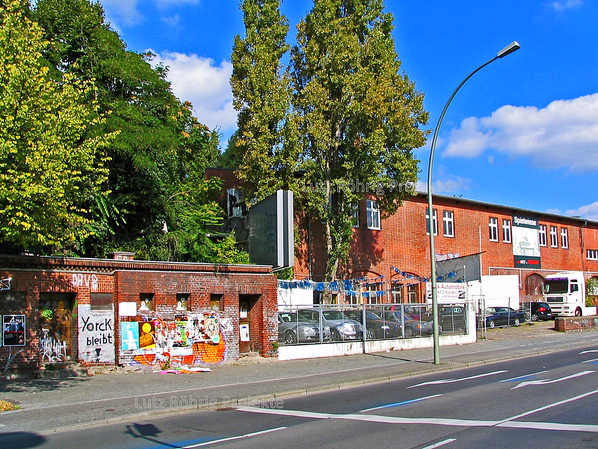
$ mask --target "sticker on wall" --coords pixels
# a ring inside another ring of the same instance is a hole
[[[3,315],[2,321],[3,345],[6,346],[25,346],[25,315]]]

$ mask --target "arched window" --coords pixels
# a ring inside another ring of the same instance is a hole
[[[530,296],[537,297],[542,296],[543,290],[544,278],[540,275],[535,273],[528,276],[525,281],[525,295]]]

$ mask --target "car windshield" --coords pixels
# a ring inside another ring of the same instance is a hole
[[[544,292],[547,294],[562,294],[568,292],[568,281],[565,279],[555,279],[553,280],[545,280],[544,287]]]
[[[342,320],[346,319],[342,312],[338,311],[327,311],[323,312],[324,317],[328,320]]]

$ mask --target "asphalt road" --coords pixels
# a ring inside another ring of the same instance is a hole
[[[349,388],[231,407],[225,407],[211,411],[190,411],[153,418],[127,420],[102,426],[80,428],[48,434],[6,435],[1,448],[17,447],[70,448],[190,448],[207,447],[230,448],[360,448],[498,448],[598,448],[598,344],[588,344],[582,347],[499,362]]]

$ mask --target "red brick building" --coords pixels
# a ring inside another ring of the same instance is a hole
[[[275,352],[271,343],[277,340],[277,316],[276,279],[270,267],[251,265],[223,265],[133,261],[129,253],[115,255],[119,260],[108,260],[23,256],[0,256],[0,314],[2,321],[2,337],[0,351],[0,371],[18,369],[36,370],[42,365],[58,365],[68,362],[79,362],[85,365],[143,365],[156,369],[180,366],[206,365],[237,359],[241,353],[254,351],[263,356],[272,356]]]
[[[547,274],[567,270],[584,271],[587,278],[598,276],[598,222],[578,218],[521,209],[452,197],[434,195],[435,245],[437,260],[481,253],[482,275],[515,274],[519,276],[521,301],[540,298],[542,281]],[[372,201],[362,201],[355,222],[354,238],[348,260],[342,264],[338,278],[343,279],[367,278],[366,290],[391,289],[393,294],[381,297],[408,302],[423,302],[425,297],[425,281],[430,275],[429,235],[427,229],[427,195],[421,193],[406,201],[396,214],[383,219]],[[301,239],[296,249],[295,278],[323,281],[325,265],[325,246],[322,222],[312,221],[308,227],[305,217],[296,217]],[[535,234],[539,244],[539,257],[517,266],[514,255],[515,217],[524,217],[537,223]]]

